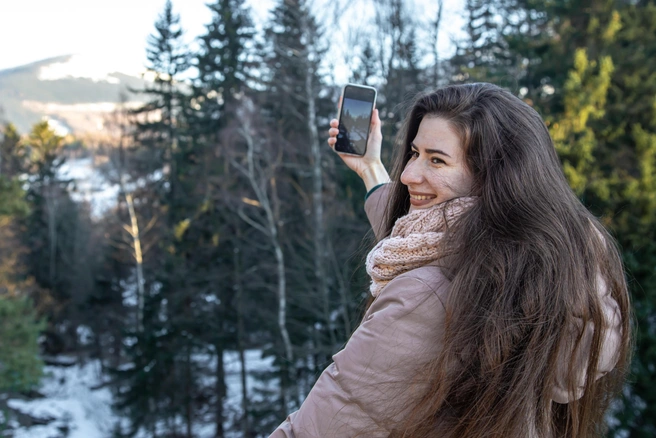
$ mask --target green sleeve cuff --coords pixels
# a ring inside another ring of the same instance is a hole
[[[389,183],[382,183],[377,185],[370,190],[369,190],[365,196],[365,202],[371,194],[375,191],[382,186],[383,186]]]

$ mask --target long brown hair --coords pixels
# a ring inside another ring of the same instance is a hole
[[[419,374],[429,380],[429,389],[401,426],[397,424],[392,436],[415,437],[448,436],[459,437],[513,437],[526,436],[591,437],[604,433],[604,413],[621,387],[628,364],[630,347],[630,320],[629,299],[621,261],[613,238],[572,192],[566,180],[546,126],[536,111],[507,91],[490,84],[452,85],[418,97],[408,114],[397,147],[387,219],[388,235],[397,219],[409,211],[408,189],[399,180],[410,156],[411,146],[424,116],[445,118],[462,139],[467,165],[474,179],[472,193],[479,201],[449,231],[448,241],[460,248],[446,271],[452,282],[446,305],[446,325],[443,338],[434,340],[445,345],[441,353]],[[603,344],[604,316],[600,293],[599,274],[619,307],[621,318],[621,340],[616,368],[597,380],[597,368]],[[564,349],[575,353],[567,356],[569,376],[577,374],[576,353],[588,348],[589,352],[584,396],[575,401],[576,381],[567,382],[572,401],[566,405],[552,402],[551,395]],[[578,328],[587,327],[595,327],[590,346]]]

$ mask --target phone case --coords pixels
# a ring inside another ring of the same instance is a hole
[[[376,89],[372,87],[354,84],[348,84],[343,88],[339,116],[339,132],[335,146],[335,151],[344,154],[359,156],[363,156],[366,152],[366,145],[368,140],[372,114],[374,108],[377,95]]]

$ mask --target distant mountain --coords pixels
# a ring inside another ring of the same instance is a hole
[[[130,93],[128,88],[141,89],[148,83],[143,78],[119,72],[113,72],[96,60],[76,55],[68,55],[40,61],[26,65],[0,71],[0,120],[13,122],[22,134],[27,133],[33,124],[47,117],[61,133],[70,132],[77,134],[102,134],[104,129],[104,116],[113,110],[119,101],[121,93],[125,94],[128,100],[134,103],[145,100],[144,96]]]

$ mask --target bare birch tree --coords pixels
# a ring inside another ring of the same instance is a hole
[[[136,183],[129,177],[127,157],[130,139],[130,125],[129,113],[125,106],[125,96],[122,95],[120,103],[107,122],[109,128],[118,135],[115,145],[110,145],[111,164],[112,168],[108,175],[113,182],[119,185],[119,192],[126,204],[129,217],[129,224],[122,224],[129,237],[129,241],[125,243],[134,260],[135,266],[137,300],[136,313],[136,327],[138,332],[143,332],[143,317],[145,294],[145,281],[143,268],[144,264],[144,256],[149,246],[143,246],[142,237],[155,225],[157,217],[153,216],[144,229],[140,228],[132,190]]]
[[[430,40],[431,40],[433,60],[433,85],[437,87],[440,77],[440,64],[438,42],[439,44],[439,35],[441,24],[444,2],[444,0],[437,0],[437,9],[435,19],[431,21]]]
[[[243,160],[231,159],[231,163],[246,179],[255,198],[254,200],[247,199],[237,207],[237,214],[243,221],[266,237],[273,250],[276,269],[278,308],[277,323],[284,347],[288,378],[291,382],[294,363],[293,349],[287,327],[287,284],[285,258],[282,245],[279,237],[280,211],[280,203],[277,190],[277,172],[282,163],[282,153],[274,157],[265,153],[263,136],[257,133],[254,126],[255,108],[252,101],[244,98],[243,105],[237,110],[237,119],[240,125],[236,130],[237,135],[244,143],[246,147],[246,152]],[[260,208],[264,214],[256,216],[250,215],[244,210],[244,204],[256,206]],[[292,401],[291,393],[288,388],[282,388],[283,404],[288,407]]]
[[[314,80],[319,76],[315,70],[315,60],[319,55],[316,51],[318,35],[316,30],[308,22],[309,17],[307,11],[300,11],[301,34],[306,43],[306,53],[302,54],[302,59],[306,65],[304,95],[301,99],[307,104],[307,115],[305,119],[310,141],[312,173],[312,197],[314,240],[314,269],[322,302],[323,318],[325,322],[325,328],[329,335],[330,351],[337,343],[330,315],[330,294],[326,271],[327,255],[323,206],[323,178],[321,144],[317,127],[316,114],[316,107],[317,85]]]

